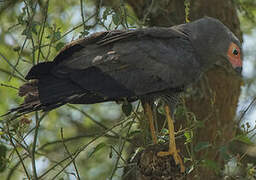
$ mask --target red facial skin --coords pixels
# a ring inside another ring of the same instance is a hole
[[[240,48],[234,43],[232,41],[229,46],[228,52],[227,55],[229,60],[232,65],[233,68],[242,67],[241,52]]]

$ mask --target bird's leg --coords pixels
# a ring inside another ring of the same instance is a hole
[[[146,114],[149,121],[149,124],[152,137],[154,145],[155,144],[157,144],[157,138],[155,129],[153,121],[153,115],[152,110],[150,104],[146,102],[144,105],[144,109],[145,113]]]
[[[175,161],[176,165],[178,164],[180,165],[180,169],[182,173],[185,172],[185,167],[181,158],[178,153],[180,151],[176,149],[176,146],[174,132],[174,126],[173,121],[171,117],[170,109],[168,105],[165,105],[164,109],[165,109],[168,124],[169,134],[169,150],[165,152],[158,152],[157,156],[163,156],[172,155]]]

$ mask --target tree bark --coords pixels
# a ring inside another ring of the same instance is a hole
[[[210,147],[198,152],[193,152],[194,154],[193,158],[198,164],[192,172],[187,177],[187,179],[220,179],[219,175],[214,168],[211,168],[204,160],[216,163],[218,167],[223,168],[224,166],[224,162],[223,157],[220,156],[220,147],[224,147],[234,137],[236,130],[236,123],[234,120],[236,113],[237,105],[240,93],[241,80],[236,76],[229,74],[224,68],[216,66],[216,67],[208,71],[202,79],[201,81],[194,85],[193,90],[195,93],[186,98],[185,102],[187,109],[195,114],[197,121],[203,122],[203,127],[199,127],[193,130],[193,138],[192,142],[194,147],[201,142],[207,142],[211,144],[211,147]],[[171,26],[177,24],[185,23],[185,11],[184,2],[180,0],[163,0],[159,1],[139,0],[127,0],[126,2],[132,7],[135,13],[140,20],[146,20],[147,26]],[[242,40],[242,34],[235,5],[234,5],[232,0],[199,0],[195,1],[190,1],[190,9],[189,18],[191,21],[206,16],[214,17],[220,20],[226,25]],[[185,147],[184,140],[178,140],[178,146],[184,157],[189,157]],[[180,118],[175,122],[175,127],[186,127],[187,120]],[[151,178],[140,177],[139,179],[149,179]],[[187,163],[188,167],[191,164]]]

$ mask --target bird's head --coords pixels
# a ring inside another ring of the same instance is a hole
[[[196,51],[200,58],[199,62],[201,63],[203,67],[207,68],[213,64],[224,64],[231,65],[240,75],[242,70],[242,57],[241,44],[237,37],[222,23],[218,20],[210,17],[207,17],[200,19],[190,23],[184,24],[182,28],[184,32],[188,35]]]

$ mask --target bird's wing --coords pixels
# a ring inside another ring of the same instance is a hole
[[[97,97],[101,97],[105,100],[115,100],[126,97],[136,97],[165,90],[172,88],[179,88],[187,84],[196,76],[196,72],[191,68],[198,66],[193,49],[186,35],[174,28],[151,28],[147,29],[124,31],[114,31],[98,33],[91,36],[85,39],[74,42],[66,47],[55,59],[52,66],[48,72],[56,78],[69,81],[83,89],[97,95]],[[33,67],[30,74],[36,75],[37,70],[33,73]],[[28,74],[28,79],[34,76]]]
[[[144,29],[130,30],[127,31],[123,30],[118,30],[99,32],[95,33],[90,36],[80,39],[73,41],[65,46],[55,58],[54,61],[57,64],[64,61],[67,62],[67,61],[71,61],[73,62],[77,60],[77,56],[80,57],[84,54],[87,55],[93,54],[91,49],[97,48],[102,49],[100,47],[113,44],[119,41],[128,41],[137,40],[145,38],[157,38],[161,39],[172,38],[180,38],[178,37],[186,38],[188,39],[187,35],[183,33],[183,32],[179,30],[178,26],[173,26],[175,27],[167,28],[162,28],[156,27]],[[90,61],[81,60],[85,62],[89,62]],[[85,52],[83,53],[79,52],[81,51]],[[86,52],[90,50],[90,53]]]

